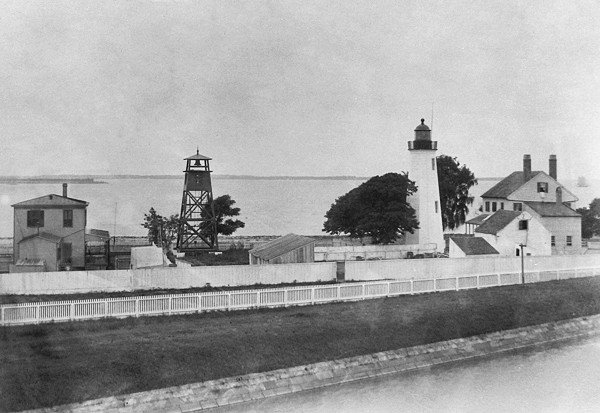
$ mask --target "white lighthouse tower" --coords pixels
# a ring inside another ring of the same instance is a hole
[[[407,199],[408,203],[415,209],[417,218],[419,222],[419,229],[415,230],[414,234],[406,233],[406,244],[420,244],[425,248],[435,247],[438,252],[443,252],[445,245],[443,234],[439,188],[436,161],[437,141],[431,141],[431,129],[424,123],[424,119],[421,119],[421,124],[416,127],[414,141],[409,141],[408,146],[410,157],[409,179],[415,182],[418,189],[416,193]]]

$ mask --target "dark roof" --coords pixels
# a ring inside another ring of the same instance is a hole
[[[481,225],[475,229],[475,232],[482,233],[491,234],[495,235],[504,228],[518,216],[523,212],[517,211],[499,210],[493,214]]]
[[[465,224],[481,225],[490,215],[491,214],[481,214],[465,222]]]
[[[105,230],[95,229],[89,229],[88,231],[87,229],[87,234],[99,237],[108,239],[110,236],[109,232]]]
[[[451,237],[452,241],[467,255],[479,255],[496,254],[500,253],[494,248],[484,239],[480,237]]]
[[[572,209],[563,204],[561,204],[554,202],[525,202],[525,204],[541,216],[544,217],[580,217],[581,215]]]
[[[41,232],[25,237],[18,242],[21,243],[35,238],[39,238],[48,241],[55,243],[60,243],[61,239],[61,237],[48,233],[44,232]]]
[[[310,238],[294,234],[287,234],[287,235],[268,242],[261,246],[250,250],[250,253],[255,256],[266,260],[270,260],[314,242],[316,241]]]
[[[535,177],[537,175],[544,172],[538,171],[533,171],[527,180],[525,178],[524,171],[517,171],[512,173],[487,191],[480,197],[485,198],[506,198],[518,189],[528,181]]]
[[[88,206],[88,202],[72,198],[62,196],[54,194],[50,194],[44,196],[20,202],[12,205],[12,207],[20,208],[33,207],[51,207],[62,206],[79,207],[79,208]]]
[[[197,153],[184,159],[185,160],[212,160],[212,158],[207,157],[203,155],[199,154],[198,150]]]
[[[426,120],[422,119],[421,120],[421,124],[418,125],[415,129],[415,131],[430,131],[430,128],[423,122]]]

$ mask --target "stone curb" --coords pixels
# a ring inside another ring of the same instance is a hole
[[[93,400],[48,408],[33,410],[29,412],[108,412],[121,413],[152,412],[194,412],[212,408],[343,383],[383,375],[416,370],[442,364],[488,356],[576,338],[600,334],[600,314],[576,319],[555,322],[423,345],[320,363],[209,381]]]

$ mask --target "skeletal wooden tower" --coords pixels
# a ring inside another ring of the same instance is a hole
[[[218,249],[218,245],[216,221],[214,217],[213,200],[209,162],[211,158],[199,154],[198,149],[196,154],[186,158],[186,165],[180,217],[181,221],[178,233],[177,246],[178,251],[193,251]]]

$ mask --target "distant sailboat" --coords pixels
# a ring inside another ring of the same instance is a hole
[[[588,181],[587,180],[584,176],[580,176],[577,181],[577,186],[580,187],[588,187],[589,185]]]

